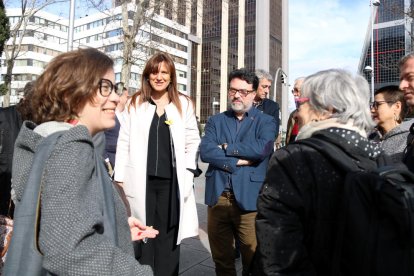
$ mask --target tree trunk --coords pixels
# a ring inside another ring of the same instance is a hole
[[[12,60],[7,60],[7,69],[6,74],[4,77],[4,85],[5,85],[7,89],[6,91],[7,91],[3,98],[3,107],[7,107],[10,106],[11,85],[12,73],[14,63]]]

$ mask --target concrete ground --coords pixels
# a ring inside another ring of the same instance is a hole
[[[183,240],[181,244],[180,261],[180,270],[179,275],[188,276],[202,276],[215,275],[214,263],[212,259],[208,240],[207,227],[207,207],[204,203],[205,179],[204,173],[207,169],[207,164],[199,162],[199,166],[203,170],[203,174],[196,178],[195,179],[195,192],[199,222],[199,236]],[[241,275],[242,270],[241,258],[236,260],[237,275]]]

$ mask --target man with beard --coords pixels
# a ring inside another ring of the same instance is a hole
[[[208,231],[209,241],[217,275],[236,275],[234,249],[234,239],[237,238],[240,242],[240,250],[242,257],[243,275],[247,275],[256,247],[255,223],[257,198],[264,179],[269,158],[273,150],[273,144],[276,133],[277,126],[274,118],[252,107],[259,81],[255,74],[244,69],[237,69],[229,74],[229,83],[228,98],[232,108],[209,118],[205,128],[205,135],[202,139],[200,146],[200,152],[202,161],[210,164],[206,173],[205,202],[208,206]]]
[[[400,83],[399,87],[404,93],[404,98],[409,110],[412,111],[414,107],[414,54],[412,53],[405,56],[401,59],[399,63],[400,75]],[[404,153],[403,161],[412,172],[414,172],[414,123],[410,129],[410,133],[407,140],[407,147]]]

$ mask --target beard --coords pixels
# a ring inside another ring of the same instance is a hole
[[[232,102],[231,105],[232,110],[237,113],[243,113],[250,109],[250,108],[252,105],[252,103],[248,104],[245,104],[241,102]]]
[[[231,105],[232,110],[236,112],[242,112],[244,110],[244,106],[243,103],[237,102],[232,102]]]

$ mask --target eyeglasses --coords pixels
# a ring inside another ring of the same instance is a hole
[[[295,101],[296,108],[299,109],[300,106],[305,103],[310,101],[311,100],[307,97],[303,97],[299,98],[296,98]]]
[[[123,94],[122,93],[124,84],[121,82],[119,82],[114,85],[110,80],[102,78],[99,82],[99,88],[100,94],[104,97],[109,97],[113,90],[117,95]]]
[[[245,97],[250,93],[254,92],[255,90],[240,89],[230,88],[229,87],[228,93],[230,96],[234,96],[237,92],[243,97]]]
[[[390,101],[374,101],[374,102],[370,104],[370,108],[372,109],[373,107],[376,111],[377,110],[379,106],[385,103],[392,104],[396,102]]]

